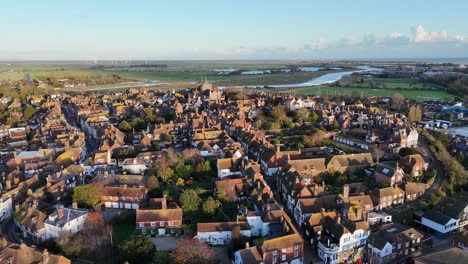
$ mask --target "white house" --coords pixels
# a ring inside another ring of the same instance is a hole
[[[236,226],[240,226],[240,233],[242,236],[251,237],[252,233],[251,228],[248,222],[244,222],[238,221],[240,222],[230,222],[208,223],[198,223],[197,228],[197,235],[194,237],[203,242],[205,242],[211,245],[223,245],[227,243],[231,240],[232,235],[232,231]]]
[[[449,198],[448,197],[443,200],[433,209],[425,212],[419,215],[421,217],[416,219],[416,223],[417,222],[426,227],[432,229],[437,237],[442,237],[449,233],[458,229],[468,224],[468,203],[462,199],[458,200],[459,199]]]
[[[146,161],[142,158],[128,158],[123,161],[121,165],[122,169],[130,172],[133,174],[139,174],[143,172],[147,169],[148,169]]]
[[[47,239],[58,237],[64,234],[68,234],[71,235],[83,229],[85,223],[88,216],[88,210],[66,208],[60,205],[56,205],[54,212],[50,214],[44,222],[46,240]]]
[[[347,221],[342,224],[340,216],[336,221],[330,217],[327,216],[323,225],[323,230],[321,235],[321,239],[318,244],[317,251],[319,258],[323,260],[326,263],[331,263],[336,264],[341,263],[348,259],[356,250],[363,249],[370,234],[370,228],[366,221],[354,222]]]
[[[223,178],[231,176],[237,176],[241,175],[241,167],[242,159],[240,158],[226,158],[224,159],[217,159],[218,176],[219,178]]]
[[[8,218],[12,215],[13,210],[12,203],[12,198],[10,197],[6,197],[8,198],[0,198],[0,222],[1,222]]]

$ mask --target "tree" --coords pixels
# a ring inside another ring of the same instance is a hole
[[[174,259],[170,253],[166,251],[156,251],[156,252],[151,263],[154,264],[172,264],[174,263]]]
[[[211,196],[203,203],[202,208],[203,212],[208,215],[214,215],[220,206],[220,204],[217,200],[216,202]]]
[[[191,165],[189,164],[185,164],[181,162],[179,162],[176,167],[175,170],[177,176],[183,179],[187,179],[190,177],[190,173],[191,175],[193,169]]]
[[[404,103],[405,98],[399,93],[395,93],[392,97],[391,102],[392,100],[392,105],[395,109],[400,110]]]
[[[417,122],[421,121],[422,117],[422,111],[423,113],[422,106],[418,104],[417,105],[413,105],[409,108],[409,112],[408,117],[410,122]]]
[[[320,142],[325,136],[325,132],[321,130],[317,129],[315,130],[314,130],[310,136],[303,136],[304,145],[308,147],[312,147],[317,146]]]
[[[296,114],[296,118],[299,123],[303,123],[304,121],[308,121],[310,118],[310,112],[306,109],[308,108],[300,108],[300,109],[296,111],[295,116]]]
[[[340,128],[339,123],[335,120],[334,120],[330,127],[331,130],[336,130]]]
[[[148,184],[147,182],[148,187],[148,191],[151,192],[158,188],[159,188],[159,182],[156,176],[150,176],[148,179]]]
[[[212,171],[213,171],[211,166],[210,161],[207,160],[202,162],[202,173],[205,175],[211,175]]]
[[[36,111],[32,106],[28,105],[24,108],[23,113],[23,115],[25,120],[29,120],[33,117],[36,112]]]
[[[281,123],[282,122],[287,118],[284,106],[282,105],[278,105],[274,107],[271,112],[272,117],[274,117],[277,121]]]
[[[403,157],[405,156],[417,154],[419,154],[421,153],[417,150],[419,149],[413,148],[402,148],[400,149],[398,154]]]
[[[157,175],[164,181],[166,181],[172,178],[174,173],[174,172],[170,166],[170,161],[166,158],[162,158],[160,159],[159,159],[155,162],[155,166],[157,171]]]
[[[139,118],[135,118],[130,122],[131,127],[138,131],[140,131],[146,129],[147,125],[145,121]]]
[[[118,246],[120,258],[122,262],[127,261],[130,263],[146,263],[150,262],[153,258],[154,254],[156,250],[154,245],[151,240],[143,236],[139,236],[129,240],[124,241]]]
[[[198,210],[201,202],[202,201],[201,199],[196,192],[196,191],[190,189],[188,190],[184,190],[181,195],[180,197],[180,201],[182,205],[183,210],[189,212],[193,212]]]
[[[310,115],[310,121],[312,122],[316,122],[318,119],[318,115],[314,110]]]
[[[99,254],[102,254],[104,250],[110,250],[110,226],[105,223],[100,213],[94,212],[89,212],[85,225],[81,231],[73,235],[64,234],[54,239],[56,244],[65,255],[70,256],[79,256],[88,253],[93,253],[99,250]]]
[[[73,202],[76,202],[82,206],[86,207],[90,207],[94,206],[100,202],[101,200],[101,195],[100,188],[98,185],[94,184],[89,184],[82,186],[78,186],[73,189]]]
[[[126,120],[122,120],[119,124],[118,126],[119,130],[123,131],[124,132],[128,132],[132,131],[132,127]]]
[[[176,263],[183,264],[216,263],[215,259],[216,259],[213,249],[207,244],[202,242],[197,239],[191,239],[187,238],[180,241],[177,245],[172,254]]]

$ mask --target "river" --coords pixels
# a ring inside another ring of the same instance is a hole
[[[292,88],[312,86],[327,84],[335,82],[346,76],[350,75],[354,73],[365,72],[377,71],[381,71],[383,69],[366,66],[358,66],[359,70],[348,71],[328,73],[319,77],[310,80],[306,82],[301,83],[285,84],[281,84],[265,85],[261,84],[257,85],[241,86],[234,86],[237,88],[244,88],[242,87],[251,88],[263,87],[266,86],[276,88]],[[219,88],[225,88],[224,86]]]

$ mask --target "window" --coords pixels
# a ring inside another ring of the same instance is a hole
[[[409,242],[406,242],[406,247],[409,247]]]
[[[173,221],[169,221],[168,225],[171,226],[173,226]]]
[[[276,256],[277,254],[276,250],[272,252],[273,256]]]
[[[418,238],[417,240],[418,244],[420,242],[420,238]]]
[[[398,249],[401,249],[401,243],[398,244]]]
[[[294,248],[295,249],[297,250],[299,247],[299,245],[295,245]]]
[[[151,227],[155,227],[156,226],[156,222],[151,222]]]
[[[285,261],[286,259],[286,254],[282,254],[282,261]]]
[[[299,255],[299,253],[298,249],[295,249],[294,252],[294,256],[296,259]]]
[[[286,249],[282,249],[282,253],[286,253]]]
[[[140,227],[144,227],[144,223],[142,222],[140,222],[139,225]]]
[[[273,258],[273,263],[277,263],[277,257],[275,255]]]
[[[164,226],[164,221],[161,221],[160,224],[160,226]]]

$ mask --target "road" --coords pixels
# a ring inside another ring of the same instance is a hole
[[[81,131],[85,133],[85,144],[87,156],[96,152],[99,146],[98,144],[98,140],[93,137],[87,130],[82,128],[80,123],[78,122],[79,118],[77,115],[77,111],[73,104],[63,104],[62,105],[61,109],[64,115],[67,122],[74,130]],[[83,159],[82,161],[79,162],[83,162]]]
[[[9,242],[18,243],[18,244],[22,242],[17,233],[16,232],[16,228],[17,228],[13,220],[13,217],[10,217],[10,218],[1,223],[1,227],[2,233],[7,239]]]
[[[437,174],[435,179],[431,186],[429,188],[424,194],[426,199],[430,197],[431,194],[440,188],[446,176],[444,171],[439,161],[433,154],[428,147],[427,141],[424,137],[420,136],[419,138],[418,145],[419,145],[418,150],[428,158],[425,159],[429,158],[429,163],[428,170],[435,170]]]

